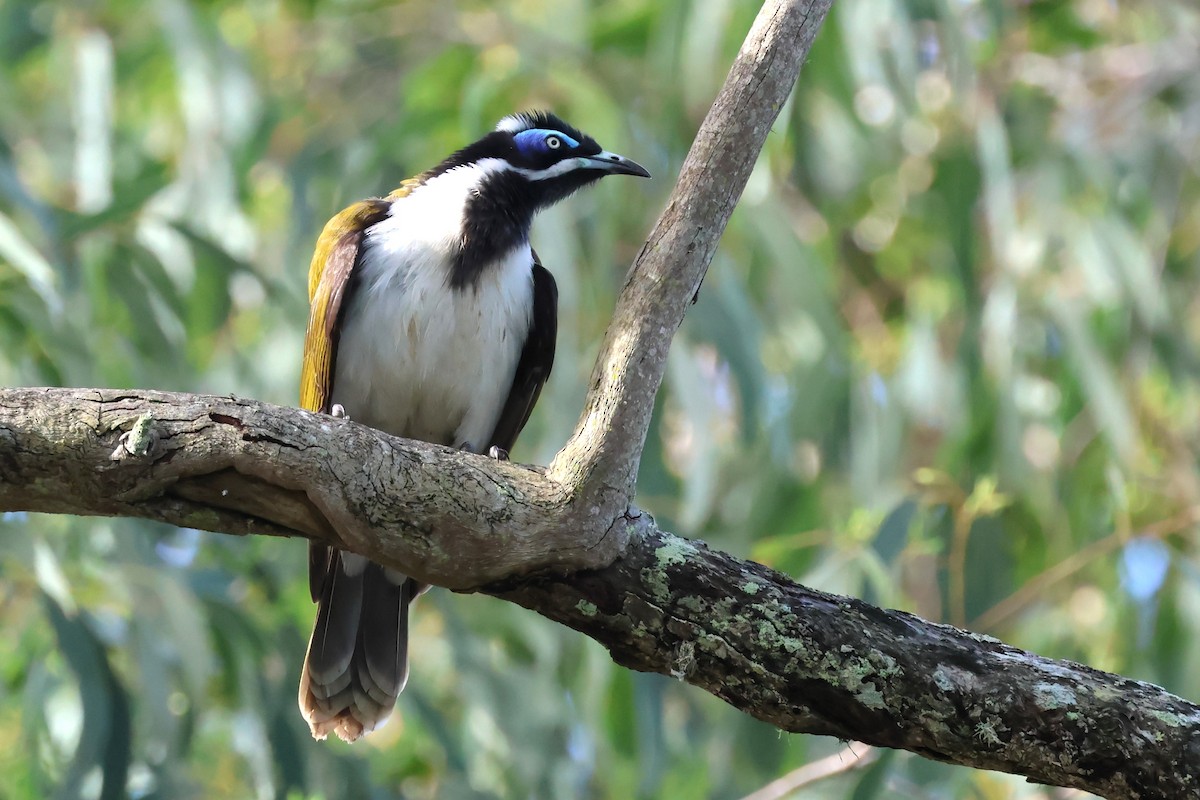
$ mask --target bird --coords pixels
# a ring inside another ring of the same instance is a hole
[[[359,201],[332,217],[319,236],[309,270],[309,316],[301,367],[300,404],[306,410],[350,418],[390,434],[506,459],[529,416],[553,365],[557,327],[557,284],[529,244],[535,214],[607,175],[650,176],[646,169],[626,157],[602,149],[595,140],[548,111],[527,111],[504,117],[494,129],[383,197]],[[318,741],[332,733],[351,743],[387,720],[408,678],[408,607],[427,585],[357,554],[314,542],[309,547],[309,589],[318,611],[301,674],[298,699],[301,713]]]

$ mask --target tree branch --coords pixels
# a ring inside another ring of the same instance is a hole
[[[668,674],[712,693],[741,710],[782,729],[907,750],[940,761],[1025,775],[1032,781],[1081,789],[1110,798],[1200,798],[1200,707],[1157,687],[1065,661],[1051,660],[1008,646],[993,638],[802,587],[777,572],[644,525],[634,536],[619,561],[605,569],[564,578],[547,577],[484,590],[561,622],[604,644],[617,663],[635,670]]]
[[[631,497],[657,391],[663,378],[670,344],[688,308],[693,303],[722,234],[747,181],[773,123],[790,92],[832,0],[766,0],[722,88],[698,132],[667,205],[628,274],[591,377],[591,387],[574,434],[550,465],[549,476],[596,499],[608,493]]]
[[[1153,686],[1026,653],[985,637],[800,587],[783,575],[668,534],[630,506],[634,478],[671,339],[699,285],[737,198],[831,0],[768,0],[697,138],[666,210],[627,278],[576,433],[546,472],[388,436],[352,422],[230,397],[203,397],[136,390],[0,389],[0,510],[130,516],[229,533],[308,537],[355,551],[425,581],[460,590],[481,590],[523,605],[596,638],[625,666],[677,676],[784,730],[839,736],[1115,797],[1199,797],[1200,708]]]
[[[801,587],[782,574],[661,531],[648,516],[630,510],[610,519],[578,511],[559,485],[534,469],[394,437],[354,423],[248,400],[116,390],[0,389],[0,509],[133,516],[219,531],[305,536],[346,547],[425,580],[463,590],[478,588],[581,631],[606,646],[616,662],[632,669],[674,675],[783,730],[838,736],[964,765],[1020,773],[1040,782],[1079,788],[1113,798],[1200,797],[1200,707],[1151,685],[1017,650],[988,637]]]
[[[401,440],[347,420],[230,397],[211,397],[148,391],[68,389],[0,389],[0,509],[145,518],[217,532],[295,536],[319,539],[396,567],[421,580],[454,589],[468,589],[506,577],[551,569],[576,569],[611,564],[626,541],[624,526],[598,525],[590,509],[566,502],[566,492],[540,471],[421,442]],[[150,431],[145,454],[131,453],[125,433],[140,423]]]

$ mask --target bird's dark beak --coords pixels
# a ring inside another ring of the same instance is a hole
[[[622,174],[650,178],[650,174],[644,167],[625,157],[608,151],[602,151],[597,154],[588,157],[589,166],[603,171],[609,174]]]

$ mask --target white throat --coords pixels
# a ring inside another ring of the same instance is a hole
[[[357,286],[346,310],[336,358],[333,401],[344,405],[351,418],[397,435],[477,450],[486,449],[511,387],[521,349],[528,335],[532,310],[532,251],[525,241],[481,270],[478,282],[463,288],[450,287],[451,263],[458,251],[464,209],[473,187],[504,162],[489,159],[443,173],[394,203],[388,217],[368,229],[356,278]]]

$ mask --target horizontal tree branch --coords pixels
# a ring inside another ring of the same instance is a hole
[[[232,397],[210,397],[149,391],[65,389],[0,389],[0,509],[74,514],[141,517],[210,531],[308,537],[361,553],[419,579],[452,589],[469,589],[516,574],[556,568],[575,569],[612,563],[628,536],[623,525],[597,531],[594,518],[599,509],[566,502],[567,491],[540,471],[422,442],[396,439],[351,421]],[[145,449],[131,444],[128,434],[139,422],[147,431]]]
[[[1044,783],[1080,788],[1111,798],[1200,797],[1200,707],[1149,684],[1024,652],[987,637],[800,586],[780,573],[671,535],[632,508],[610,516],[571,500],[566,489],[539,470],[389,436],[355,423],[242,399],[121,390],[3,389],[0,393],[0,510],[133,516],[218,531],[304,536],[345,547],[438,585],[487,592],[574,628],[602,643],[624,667],[676,676],[783,730],[829,735],[909,751],[956,764],[1014,772]]]

